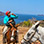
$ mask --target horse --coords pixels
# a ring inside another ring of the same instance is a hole
[[[24,36],[25,37],[21,40],[21,44],[44,44],[44,28],[40,26],[38,25],[40,25],[40,21],[39,21],[33,25],[32,26],[27,32]],[[40,43],[36,43],[35,41],[37,41],[38,39]]]
[[[10,22],[11,28],[12,29],[8,28],[8,31],[6,33],[6,40],[7,44],[13,43],[14,44],[16,43],[16,38],[17,40],[16,34],[17,28],[21,23],[15,25],[15,29],[11,23]],[[13,39],[14,40],[11,40],[11,36]],[[3,44],[5,44],[4,42]]]

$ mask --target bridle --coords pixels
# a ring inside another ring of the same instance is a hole
[[[24,38],[23,38],[26,42],[30,43],[34,41],[28,41],[32,39],[36,32],[35,30],[35,32],[29,40],[27,40]],[[33,32],[32,31],[32,33],[33,33]]]
[[[31,44],[33,41],[29,40],[31,41],[25,39],[25,38],[22,39]],[[41,44],[43,43],[37,38],[37,40],[39,40]]]
[[[27,40],[24,38],[23,38],[25,41],[31,44],[32,41]]]
[[[27,42],[27,41],[29,41],[24,38],[23,39]]]

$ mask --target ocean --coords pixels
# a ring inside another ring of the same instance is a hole
[[[15,20],[17,23],[29,20],[30,19],[35,18],[37,20],[44,20],[44,16],[32,15],[25,15],[19,14],[21,15],[17,14],[18,15],[18,19],[15,19]]]
[[[33,15],[29,15],[21,14],[15,14],[19,16],[17,17],[19,18],[15,19],[16,24],[21,22],[26,21],[30,19],[35,18],[37,20],[44,20],[44,16]],[[4,16],[0,16],[0,24],[3,24],[3,20]]]

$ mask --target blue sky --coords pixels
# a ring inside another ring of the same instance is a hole
[[[0,11],[5,12],[9,10],[14,13],[21,14],[44,14],[44,0],[0,0]]]

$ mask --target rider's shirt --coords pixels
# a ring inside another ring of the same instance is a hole
[[[10,18],[17,19],[18,18],[17,14],[16,16],[12,15],[9,16],[11,17],[5,16],[4,19],[4,24],[8,24],[6,23],[8,22]]]

